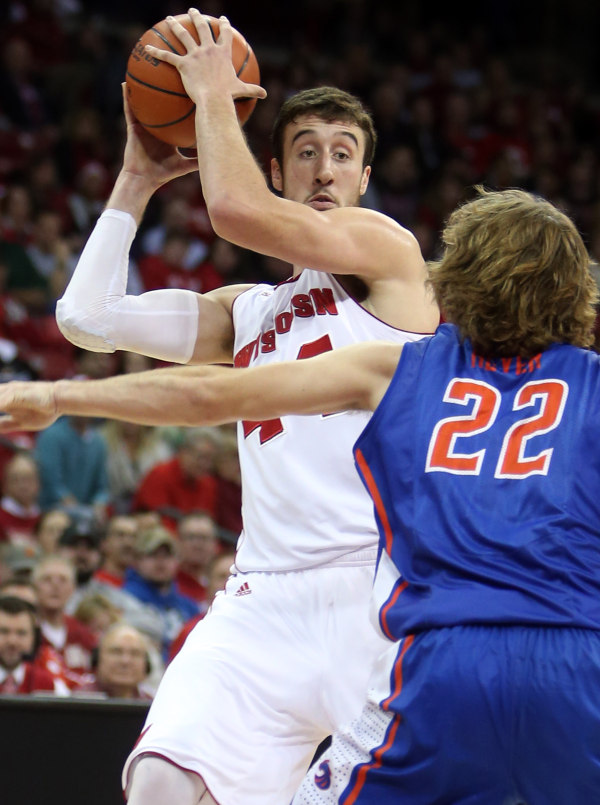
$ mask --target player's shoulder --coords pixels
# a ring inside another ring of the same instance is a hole
[[[356,206],[349,206],[332,209],[325,214],[340,220],[344,220],[349,224],[355,226],[370,227],[388,232],[411,243],[417,244],[417,240],[412,232],[403,226],[397,221],[381,211],[366,207]]]

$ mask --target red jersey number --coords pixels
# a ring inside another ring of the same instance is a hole
[[[243,421],[242,425],[245,439],[255,430],[260,429],[260,443],[261,445],[284,432],[284,428],[281,419],[277,418],[275,419],[260,421]],[[312,342],[302,345],[296,357],[297,360],[313,357],[332,350],[333,348],[329,335],[325,335]]]

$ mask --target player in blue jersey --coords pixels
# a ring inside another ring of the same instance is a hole
[[[115,417],[155,425],[167,412],[169,421],[197,424],[351,409],[375,410],[355,449],[356,464],[375,505],[382,540],[374,593],[374,614],[390,645],[376,668],[362,717],[339,736],[301,786],[293,805],[364,805],[456,803],[475,805],[560,805],[598,802],[600,785],[600,455],[596,443],[600,422],[600,356],[590,351],[597,293],[584,244],[570,219],[547,202],[517,190],[481,194],[452,215],[444,232],[444,256],[430,267],[430,281],[447,321],[432,338],[402,346],[367,342],[303,361],[245,369],[206,367],[159,371],[89,382],[7,384],[0,392],[0,408],[8,413],[0,429],[44,427],[60,413]]]

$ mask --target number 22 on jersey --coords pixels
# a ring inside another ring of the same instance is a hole
[[[496,462],[494,477],[520,479],[536,474],[547,474],[553,451],[550,446],[540,450],[544,443],[537,441],[527,450],[528,442],[553,430],[560,424],[568,394],[568,386],[564,381],[555,379],[528,382],[516,391],[512,407],[512,411],[523,411],[523,416],[508,428],[504,435],[499,456],[493,457]],[[464,475],[479,475],[487,450],[485,448],[468,453],[468,439],[494,427],[500,406],[501,396],[499,390],[482,381],[454,377],[446,388],[443,401],[471,407],[468,414],[441,419],[435,426],[429,444],[426,463],[426,472],[445,472]],[[524,455],[535,449],[540,451],[534,455]],[[534,413],[527,415],[534,408]]]

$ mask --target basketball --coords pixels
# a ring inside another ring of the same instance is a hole
[[[127,98],[134,116],[145,129],[159,139],[174,146],[189,148],[196,146],[195,127],[195,105],[185,92],[179,73],[175,67],[152,57],[145,51],[146,44],[165,50],[169,49],[174,53],[185,54],[185,48],[171,31],[165,19],[144,33],[133,48],[128,60],[126,76]],[[260,83],[260,73],[258,63],[251,47],[237,30],[233,29],[232,60],[238,78],[246,82],[256,84]],[[241,126],[249,118],[256,104],[256,98],[241,98],[234,101]],[[187,14],[175,17],[198,42],[198,35],[194,25]],[[219,33],[219,20],[209,16],[208,21],[215,41]]]

